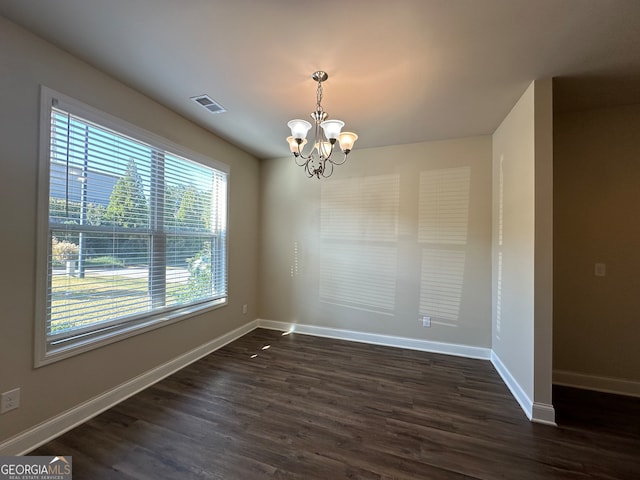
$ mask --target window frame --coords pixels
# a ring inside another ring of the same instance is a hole
[[[228,285],[229,270],[228,261],[228,224],[230,169],[228,165],[198,153],[66,95],[42,85],[40,91],[40,123],[38,164],[36,246],[35,331],[34,366],[38,367],[110,344],[132,336],[141,334],[227,305],[229,296]],[[54,105],[72,114],[122,135],[144,143],[155,149],[187,159],[216,170],[226,176],[225,189],[225,233],[222,246],[224,271],[225,295],[222,299],[198,301],[182,306],[173,307],[166,310],[146,313],[134,316],[126,322],[120,321],[117,329],[106,329],[93,335],[76,337],[54,348],[50,347],[50,338],[48,334],[49,258],[50,211],[49,207],[50,183],[51,116]]]

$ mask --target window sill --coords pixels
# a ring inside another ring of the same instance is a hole
[[[37,368],[99,348],[144,333],[200,315],[227,305],[227,299],[225,298],[185,307],[180,309],[153,315],[144,318],[132,325],[123,325],[116,330],[99,333],[85,340],[79,339],[71,339],[67,341],[63,341],[54,346],[43,345],[43,354],[36,357],[34,367]]]

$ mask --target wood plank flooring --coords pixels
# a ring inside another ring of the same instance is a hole
[[[554,428],[530,423],[489,362],[294,334],[283,336],[280,332],[258,329],[32,452],[37,455],[73,455],[74,480],[133,479],[213,479],[236,480],[284,479],[317,480],[352,479],[400,480],[419,479],[640,479],[640,400],[612,401],[597,405],[598,419],[590,423],[588,409],[574,407],[581,395],[567,388],[555,391],[560,427]],[[608,404],[616,410],[607,412]]]

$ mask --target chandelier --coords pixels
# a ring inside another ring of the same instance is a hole
[[[296,164],[304,168],[306,175],[310,178],[330,177],[333,172],[334,166],[343,164],[358,137],[354,132],[341,132],[344,122],[337,120],[327,120],[328,116],[321,104],[323,94],[322,83],[328,79],[328,74],[323,71],[317,71],[312,74],[312,78],[317,82],[316,97],[317,101],[315,111],[310,114],[314,124],[302,119],[296,119],[289,121],[287,125],[291,130],[291,135],[287,139],[291,151],[295,158]],[[312,126],[314,127],[314,137],[311,150],[306,154],[302,152],[308,142],[306,138],[308,133]],[[335,160],[333,156],[337,141],[343,154],[342,160]]]

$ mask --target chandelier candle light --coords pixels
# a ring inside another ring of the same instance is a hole
[[[305,172],[309,178],[316,177],[329,177],[333,172],[334,165],[340,165],[344,163],[358,136],[351,132],[341,132],[344,122],[337,120],[327,120],[328,116],[321,104],[323,94],[322,83],[328,79],[328,74],[323,71],[315,71],[311,77],[317,82],[317,102],[315,111],[311,113],[315,128],[313,146],[310,152],[305,155],[302,151],[308,142],[306,138],[309,131],[313,126],[310,122],[300,119],[295,119],[288,122],[288,126],[291,130],[291,135],[287,139],[290,149],[294,156],[298,166],[304,167]],[[332,157],[337,140],[344,155],[341,161],[337,161]]]

